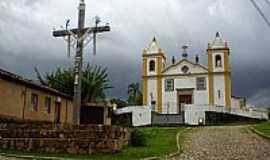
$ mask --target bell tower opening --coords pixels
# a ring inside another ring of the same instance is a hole
[[[220,55],[216,55],[215,58],[215,67],[222,67],[222,59]]]
[[[155,61],[154,60],[150,60],[149,65],[149,70],[150,72],[154,72],[155,70]]]

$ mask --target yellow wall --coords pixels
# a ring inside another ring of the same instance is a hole
[[[224,84],[225,88],[225,106],[231,106],[231,76],[229,57],[229,50],[226,50],[224,53],[224,76],[225,82],[224,80],[225,86]]]
[[[22,118],[23,114],[24,98],[24,94],[25,87],[17,84],[15,83],[10,83],[4,80],[0,79],[0,115],[16,117],[18,118]]]
[[[162,57],[158,57],[157,60],[157,108],[159,113],[162,113],[162,82],[161,78],[162,64]]]
[[[148,91],[148,87],[147,76],[146,78],[147,74],[147,58],[143,58],[143,105],[147,105],[148,103],[147,95]]]
[[[210,50],[206,51],[208,52],[208,71],[209,69],[208,74],[208,85],[209,85],[208,89],[208,93],[209,103],[210,105],[214,105],[215,101],[214,103],[214,83],[213,85],[214,81],[213,68],[213,62],[212,51]]]
[[[55,103],[58,96],[52,94],[48,92],[30,88],[20,84],[16,84],[15,82],[9,82],[0,78],[0,115],[10,116],[16,118],[28,120],[47,121],[54,122],[55,118]],[[71,123],[72,101],[65,98],[61,97],[60,116],[60,123]],[[39,95],[38,96],[38,111],[33,111],[31,103],[31,97],[32,93]],[[49,114],[45,109],[45,97],[51,97],[51,111]]]

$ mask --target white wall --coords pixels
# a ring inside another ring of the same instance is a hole
[[[162,101],[163,99],[162,107],[162,113],[165,114],[176,114],[178,113],[177,102],[177,92],[175,91],[169,92],[165,92],[165,83],[163,78],[162,82],[163,80],[162,87]]]
[[[132,113],[132,125],[135,126],[141,126],[150,125],[151,123],[151,110],[149,106],[128,106],[130,107],[126,107],[119,109],[116,110],[116,114],[119,114]]]
[[[157,101],[157,92],[156,88],[157,84],[157,80],[154,78],[149,78],[147,82],[148,84],[148,92],[147,90],[148,94],[147,92],[148,100],[148,106],[151,106],[151,92],[153,96],[153,100],[156,101]]]
[[[232,97],[231,100],[231,106],[232,108],[236,108],[240,109],[241,108],[240,104],[240,100]]]
[[[163,83],[162,84],[162,95],[163,102],[162,113],[167,114],[167,113],[174,114],[178,113],[178,106],[177,89],[194,89],[193,92],[193,96],[194,104],[200,104],[200,105],[204,104],[208,104],[208,76],[206,75],[202,76],[190,76],[182,77],[182,76],[167,78],[168,79],[174,79],[174,91],[169,92],[165,92],[165,82],[166,78],[162,78]],[[206,90],[197,90],[196,87],[196,77],[205,77],[206,79]],[[169,112],[168,110],[169,108]]]
[[[214,101],[215,105],[225,106],[225,86],[224,88],[225,84],[224,75],[222,74],[218,74],[214,75]],[[220,90],[220,98],[218,95],[218,90]]]

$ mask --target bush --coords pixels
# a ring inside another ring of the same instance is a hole
[[[147,137],[146,139],[147,135],[145,133],[137,129],[134,129],[131,133],[131,145],[137,147],[146,146],[147,142]]]

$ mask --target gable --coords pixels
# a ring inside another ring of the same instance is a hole
[[[193,74],[208,73],[208,69],[205,67],[199,64],[194,63],[189,61],[185,59],[182,60],[175,64],[173,64],[165,68],[162,73],[166,75],[177,74]]]

